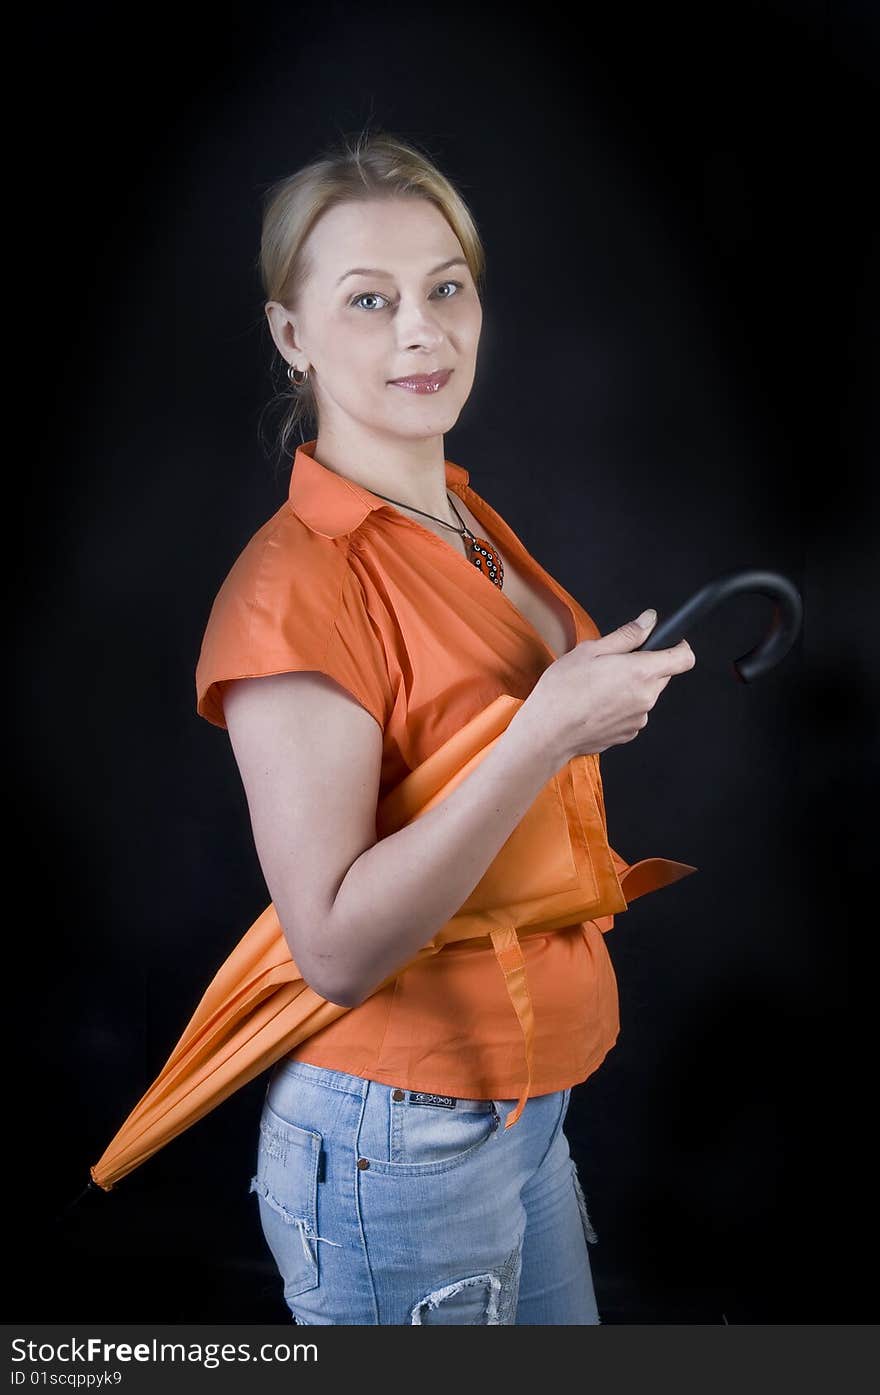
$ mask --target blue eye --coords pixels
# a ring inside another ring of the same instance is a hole
[[[369,298],[378,299],[385,299],[377,293],[361,293],[352,300],[351,305],[353,306],[357,306],[359,301]]]
[[[364,292],[354,297],[350,303],[352,307],[369,309],[369,307],[360,307],[359,302],[368,298],[383,300],[387,299],[379,293],[373,292]],[[456,281],[448,281],[440,284],[436,289],[440,289],[440,286],[452,286],[456,288],[455,295],[459,291],[463,289],[463,283]],[[446,299],[454,298],[454,296],[447,295],[439,298]]]

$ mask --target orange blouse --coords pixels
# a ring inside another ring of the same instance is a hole
[[[209,617],[196,670],[197,712],[223,729],[223,681],[286,671],[319,671],[338,682],[373,716],[384,732],[379,798],[502,693],[525,699],[555,655],[508,597],[448,543],[383,499],[317,462],[314,439],[296,450],[287,500],[245,545],[219,589]],[[287,1057],[407,1088],[466,1097],[516,1098],[523,1080],[522,1032],[491,945],[463,942],[448,945],[300,1044]],[[619,1024],[616,980],[602,933],[614,923],[611,916],[547,933],[523,936],[521,943],[535,1016],[531,1094],[539,1095],[580,1083],[597,1068],[618,1038]],[[524,573],[534,575],[564,601],[574,619],[576,642],[600,636],[593,619],[534,558],[500,516],[469,485],[469,471],[445,461],[447,488],[463,500],[490,538]]]

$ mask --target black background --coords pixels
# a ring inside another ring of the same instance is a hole
[[[11,567],[13,636],[10,809],[7,1200],[15,1282],[6,1307],[16,1320],[283,1321],[287,1313],[248,1190],[264,1079],[252,1082],[108,1193],[90,1194],[61,1216],[116,1130],[161,1068],[213,973],[268,900],[228,739],[195,715],[193,672],[211,600],[235,555],[284,498],[290,473],[261,444],[257,419],[273,388],[256,262],[262,189],[368,121],[426,147],[470,203],[489,254],[478,381],[445,450],[606,632],[651,604],[664,616],[718,571],[755,565],[785,572],[803,591],[805,628],[783,664],[749,688],[729,671],[768,622],[766,601],[745,597],[694,630],[695,672],[671,683],[641,738],[602,757],[611,842],[630,861],[657,854],[696,864],[699,874],[633,904],[606,939],[619,978],[622,1036],[597,1073],[575,1089],[566,1126],[601,1242],[590,1250],[604,1323],[862,1322],[874,1318],[875,1162],[868,1150],[875,1098],[876,914],[871,904],[877,597],[872,583],[875,367],[868,337],[876,292],[868,122],[875,116],[877,22],[868,5],[790,3],[528,9],[249,5],[189,28],[153,12],[36,12],[18,50],[29,91],[12,206],[8,289],[23,295],[24,439],[5,485],[23,560]]]

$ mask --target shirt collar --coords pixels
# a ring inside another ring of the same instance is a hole
[[[289,489],[289,503],[294,512],[311,530],[331,539],[354,531],[373,509],[390,506],[386,500],[321,464],[314,456],[317,438],[300,445],[295,454]],[[451,461],[445,460],[446,481],[449,486],[468,485],[469,472]]]

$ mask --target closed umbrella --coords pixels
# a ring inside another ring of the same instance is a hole
[[[485,938],[492,945],[522,1031],[526,1073],[516,1108],[507,1116],[506,1128],[518,1121],[529,1093],[533,1018],[519,937],[591,920],[604,932],[632,900],[697,871],[692,865],[654,856],[629,864],[609,846],[598,755],[575,756],[548,781],[459,911],[420,951],[377,986],[377,992],[412,964],[457,940]],[[304,981],[293,959],[272,903],[251,926],[216,973],[162,1071],[125,1120],[90,1172],[90,1184],[106,1190],[294,1047],[350,1009],[318,996]],[[377,810],[377,835],[382,838],[422,815],[448,795],[489,751],[523,701],[505,693],[480,712],[384,797]],[[652,632],[642,649],[672,646],[694,623],[730,597],[749,590],[773,601],[772,623],[760,644],[732,664],[735,677],[746,683],[779,662],[795,641],[802,621],[802,599],[791,581],[777,573],[755,569],[727,573],[712,580]]]
[[[492,944],[523,1034],[526,1070],[522,1093],[505,1126],[515,1125],[528,1096],[533,1019],[518,936],[557,929],[589,918],[606,931],[631,900],[692,873],[696,867],[663,858],[649,858],[630,865],[608,845],[598,756],[585,754],[574,758],[548,781],[457,914],[374,991],[378,991],[406,968],[454,941],[483,938]],[[291,955],[276,912],[271,902],[218,969],[162,1070],[122,1124],[90,1171],[92,1182],[105,1191],[298,1044],[350,1009],[323,998],[305,983]],[[503,694],[478,714],[384,797],[377,810],[377,833],[382,838],[423,814],[448,795],[489,751],[524,700]]]

